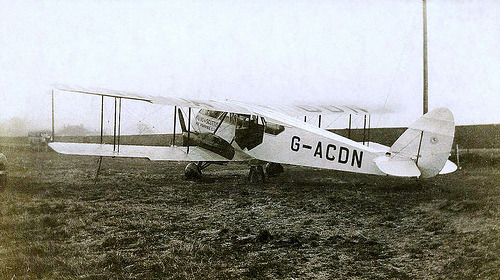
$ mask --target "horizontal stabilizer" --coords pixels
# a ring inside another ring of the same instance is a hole
[[[449,160],[448,159],[443,168],[439,173],[440,174],[446,174],[451,173],[457,170],[457,165]]]
[[[189,147],[189,154],[187,151],[187,147],[181,146],[151,146],[129,145],[120,145],[118,151],[117,147],[109,144],[79,143],[72,143],[54,142],[48,144],[52,149],[58,153],[76,155],[104,156],[107,157],[118,157],[147,158],[151,160],[166,161],[212,161],[223,162],[228,161],[226,158],[208,150],[195,146]],[[243,158],[236,154],[233,161],[246,160]]]
[[[419,169],[413,160],[409,159],[402,158],[398,159],[392,158],[385,156],[380,156],[382,157],[375,158],[374,161],[380,170],[388,175],[396,176],[401,177],[418,177],[422,174]]]

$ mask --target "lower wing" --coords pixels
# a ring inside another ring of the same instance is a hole
[[[221,162],[227,162],[228,159],[215,153],[197,146],[192,146],[188,148],[183,146],[151,146],[129,145],[124,145],[116,146],[108,144],[78,143],[72,143],[54,142],[48,144],[52,149],[58,153],[76,155],[88,155],[92,156],[146,158],[151,160],[160,161],[190,161]],[[234,158],[230,161],[242,161],[249,160],[250,157],[242,153],[236,153]]]

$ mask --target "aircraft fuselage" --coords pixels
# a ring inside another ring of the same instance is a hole
[[[234,148],[260,160],[279,163],[293,163],[299,165],[363,173],[382,174],[373,162],[373,159],[381,155],[380,151],[374,150],[360,144],[327,131],[325,136],[312,134],[299,128],[281,125],[267,121],[263,118],[248,115],[236,114],[205,110],[201,110],[195,117],[195,129],[201,133],[213,133],[226,141]]]

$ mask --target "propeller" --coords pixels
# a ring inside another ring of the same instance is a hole
[[[179,120],[181,127],[182,132],[187,132],[187,130],[185,120],[183,116],[182,112],[180,108],[178,108]]]

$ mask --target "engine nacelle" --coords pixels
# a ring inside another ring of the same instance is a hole
[[[183,145],[197,146],[206,149],[224,157],[229,160],[233,159],[235,152],[234,147],[232,147],[230,143],[218,136],[211,133],[206,133],[190,132],[190,137],[188,142],[187,132],[183,132]]]

